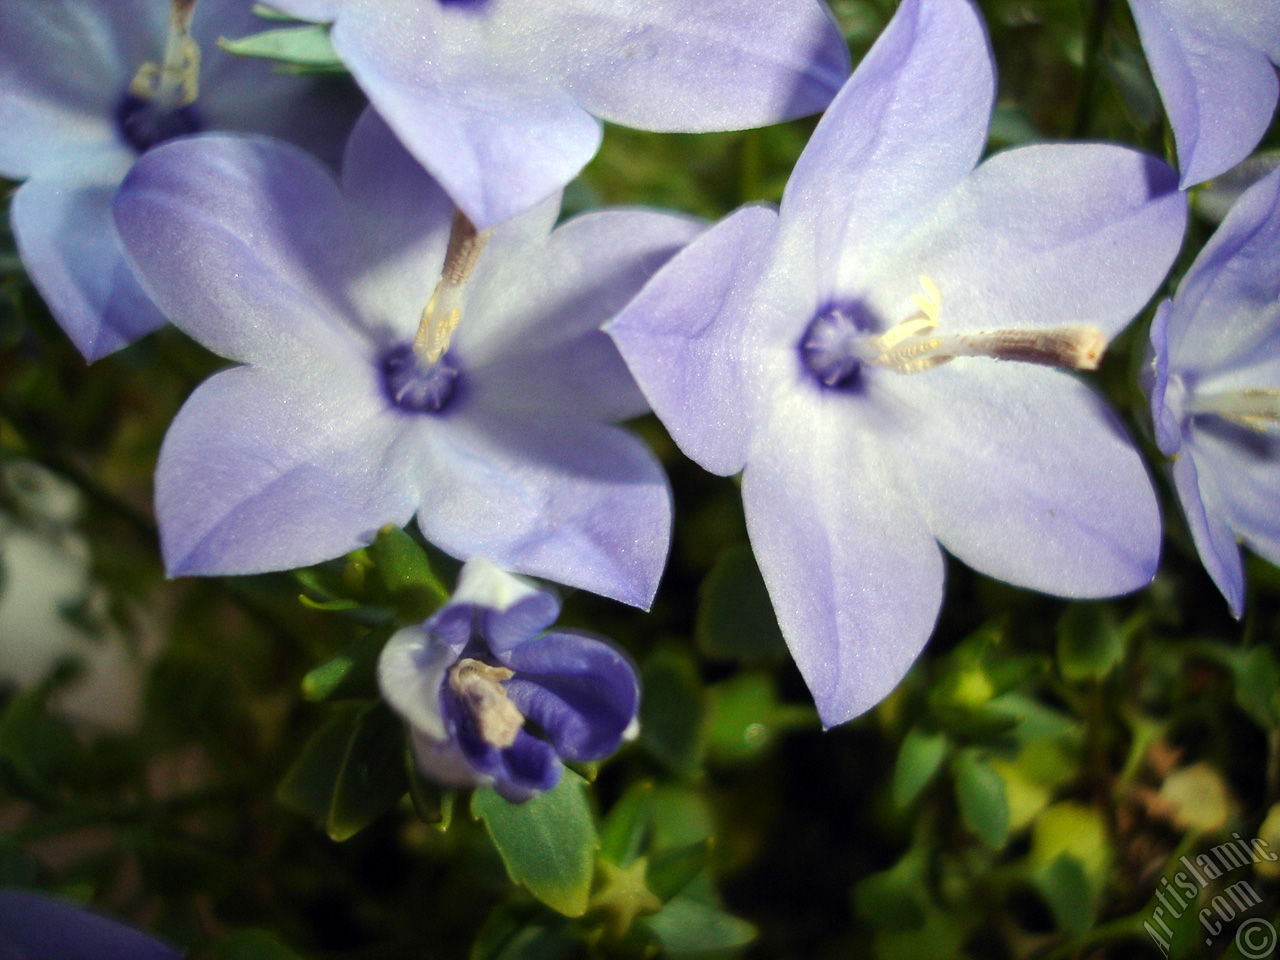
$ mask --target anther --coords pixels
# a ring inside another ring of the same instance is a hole
[[[457,211],[454,217],[441,278],[423,311],[419,327],[413,342],[413,350],[428,366],[437,362],[447,351],[461,316],[461,293],[489,239],[490,231],[478,233],[472,223],[461,211]]]
[[[501,684],[515,676],[509,668],[490,665],[478,660],[463,658],[451,667],[447,674],[450,687],[475,722],[482,739],[493,747],[506,748],[513,745],[524,723],[524,718],[516,706],[508,698]]]
[[[136,97],[153,102],[162,110],[170,110],[189,105],[197,99],[200,63],[200,49],[191,36],[190,29],[196,0],[172,0],[169,29],[162,63],[147,62],[140,67],[131,82],[129,92]]]

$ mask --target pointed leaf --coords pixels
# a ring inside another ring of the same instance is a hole
[[[514,882],[524,886],[536,897],[548,906],[567,916],[581,916],[586,910],[592,880],[594,856],[599,840],[580,776],[566,770],[555,788],[520,804],[510,804],[489,787],[477,788],[472,799],[472,814],[484,822]]]
[[[944,734],[928,732],[919,728],[913,728],[905,736],[899,751],[893,777],[892,794],[895,805],[902,809],[912,804],[937,773],[946,757],[949,742]]]
[[[957,799],[963,823],[985,845],[994,850],[1001,849],[1008,838],[1010,819],[1009,807],[1003,781],[998,774],[976,751],[966,750],[957,755],[952,764]]]

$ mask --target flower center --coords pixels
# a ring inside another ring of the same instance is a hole
[[[160,143],[178,136],[199,132],[204,126],[199,114],[192,105],[198,96],[200,50],[189,32],[196,0],[173,0],[168,33],[162,63],[146,62],[136,72],[117,109],[116,120],[121,137],[140,154]]]
[[[401,344],[387,352],[382,358],[381,367],[384,388],[388,397],[397,406],[411,413],[437,413],[444,409],[454,396],[460,370],[447,354],[429,363],[423,361],[410,344]]]
[[[1259,433],[1271,433],[1280,432],[1280,390],[1264,389],[1247,389],[1239,391],[1229,391],[1204,395],[1194,395],[1187,403],[1186,412],[1195,415],[1206,415],[1215,416],[1237,425]]]
[[[926,276],[919,277],[924,293],[915,295],[916,313],[880,334],[869,334],[844,312],[834,309],[815,318],[800,346],[807,366],[820,381],[831,388],[852,384],[865,364],[903,374],[920,373],[960,357],[983,357],[999,360],[1012,360],[1071,369],[1096,369],[1106,345],[1103,333],[1092,327],[1068,327],[1035,330],[1003,329],[940,335],[941,296],[935,284]]]
[[[482,739],[491,746],[502,749],[512,746],[524,724],[524,717],[507,696],[502,684],[514,676],[514,672],[508,668],[490,665],[478,660],[462,658],[450,668],[447,675],[449,685],[473,721]]]

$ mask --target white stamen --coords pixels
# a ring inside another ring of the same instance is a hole
[[[169,30],[162,64],[147,62],[139,68],[130,84],[130,92],[139,98],[152,101],[161,109],[168,110],[191,104],[197,99],[201,51],[189,33],[196,0],[174,0],[171,10]]]
[[[1260,433],[1272,433],[1280,431],[1280,391],[1268,389],[1247,389],[1240,391],[1233,391],[1193,396],[1187,404],[1187,412],[1193,414],[1214,415],[1235,424]]]
[[[514,676],[514,672],[508,668],[491,665],[465,657],[448,670],[448,680],[450,687],[462,702],[464,707],[474,719],[485,742],[497,748],[506,748],[513,745],[524,722],[524,717],[508,698],[501,684]]]
[[[413,351],[429,366],[437,362],[447,351],[461,316],[461,293],[490,237],[490,232],[478,233],[473,225],[461,211],[457,211],[453,221],[442,276],[424,310],[413,344]]]
[[[921,275],[919,279],[924,292],[913,296],[918,312],[878,336],[863,338],[849,345],[857,357],[865,362],[900,373],[922,372],[960,357],[983,357],[1000,360],[1012,360],[1069,369],[1092,370],[1098,367],[1107,342],[1101,331],[1091,327],[1065,327],[1043,330],[1004,329],[992,331],[937,335],[941,314],[941,294],[929,276]]]

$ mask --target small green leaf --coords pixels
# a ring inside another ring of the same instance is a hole
[[[449,594],[435,575],[425,551],[406,531],[388,524],[380,530],[369,551],[388,595],[406,620],[415,621],[424,619],[448,601]]]
[[[229,935],[218,944],[213,953],[213,960],[303,960],[299,955],[285,946],[270,932],[263,930],[242,930]]]
[[[1068,605],[1057,624],[1057,652],[1059,667],[1063,677],[1069,681],[1100,680],[1114,670],[1124,659],[1127,636],[1112,607],[1106,604],[1078,602]]]
[[[350,656],[344,654],[334,658],[310,671],[302,680],[302,692],[305,699],[315,702],[327,699],[349,673],[354,662]]]
[[[23,691],[13,697],[0,720],[0,763],[12,787],[29,799],[46,800],[61,786],[84,771],[88,762],[83,747],[67,725],[47,712],[45,700],[49,693],[43,686]]]
[[[268,5],[260,3],[255,3],[252,9],[253,14],[262,19],[279,22],[297,22],[295,18],[276,9]]]
[[[1236,700],[1241,709],[1264,729],[1274,729],[1280,722],[1276,712],[1277,694],[1280,690],[1280,674],[1274,654],[1267,646],[1255,646],[1232,658]]]
[[[319,24],[305,24],[297,26],[275,28],[234,40],[220,38],[218,44],[224,51],[241,56],[268,59],[313,69],[336,70],[345,69],[330,41],[327,27]]]
[[[724,762],[740,762],[760,755],[776,741],[779,735],[789,730],[819,725],[816,713],[811,707],[779,703],[772,676],[766,673],[749,672],[738,675],[711,687],[707,727],[707,747],[715,758]]]
[[[995,770],[975,750],[965,750],[956,755],[952,764],[957,799],[963,823],[985,845],[994,850],[1001,849],[1008,838],[1010,819],[1009,807],[1003,780]]]
[[[888,869],[865,877],[854,887],[854,903],[859,915],[877,929],[888,930],[907,930],[919,927],[925,920],[928,903],[926,889],[927,852],[921,847],[910,848],[898,862]]]
[[[282,804],[312,819],[336,841],[349,839],[396,803],[407,789],[403,759],[404,735],[402,722],[380,702],[353,702],[340,704],[305,746],[276,793]]]
[[[928,732],[918,727],[910,730],[904,738],[897,757],[892,784],[892,794],[895,805],[902,809],[911,805],[937,773],[946,757],[949,742],[944,734]]]
[[[750,547],[744,544],[729,548],[720,555],[701,587],[696,629],[697,643],[702,651],[712,657],[756,662],[785,655],[786,647],[763,580]]]
[[[565,770],[557,787],[520,804],[510,804],[489,787],[476,789],[472,799],[472,814],[484,822],[513,882],[526,887],[534,896],[553,909],[567,916],[580,916],[585,912],[590,894],[595,852],[599,845],[596,829],[584,792],[584,783],[575,773]]]
[[[365,710],[358,719],[335,787],[326,825],[329,836],[336,841],[343,841],[355,835],[396,804],[409,788],[403,762],[405,739],[403,722],[384,704],[376,703]]]
[[[307,742],[278,788],[277,798],[285,806],[309,818],[320,827],[327,823],[335,787],[338,781],[356,725],[367,705],[360,703],[352,702],[338,705],[329,717]]]
[[[686,652],[674,647],[657,650],[642,666],[641,684],[644,694],[641,703],[641,743],[660,760],[677,772],[690,776],[696,775],[699,769],[703,747],[705,693],[694,662]]]
[[[346,651],[312,670],[302,680],[303,697],[314,702],[330,699],[370,699],[379,697],[376,676],[378,658],[390,635],[390,629],[383,627],[362,632],[350,645]]]
[[[507,903],[499,907],[486,921],[472,944],[469,956],[470,960],[562,960],[583,955],[582,943],[574,936],[572,928],[560,917],[526,904]]]
[[[756,930],[753,925],[716,907],[685,896],[677,896],[669,902],[658,913],[639,921],[654,934],[667,953],[673,955],[705,954],[745,946],[756,938]]]
[[[646,877],[649,888],[663,901],[669,901],[680,893],[710,864],[713,843],[709,838],[689,845],[664,852],[653,857],[648,866]]]
[[[1038,876],[1038,885],[1059,929],[1077,935],[1089,930],[1094,920],[1094,893],[1092,885],[1079,860],[1064,851]]]
[[[618,865],[625,865],[640,855],[648,832],[653,805],[654,783],[646,780],[633,783],[610,810],[600,828],[600,851],[602,856]]]

